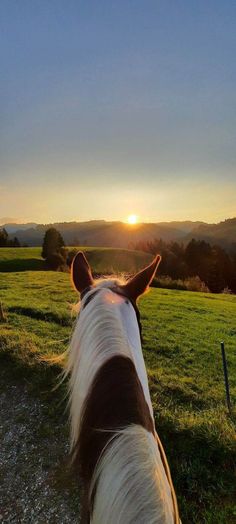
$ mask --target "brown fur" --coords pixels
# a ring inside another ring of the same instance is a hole
[[[85,488],[84,499],[84,513],[86,522],[90,511],[88,497],[88,492],[94,469],[103,450],[112,435],[111,430],[117,430],[126,427],[131,424],[138,424],[154,434],[154,425],[151,417],[149,408],[146,402],[141,384],[138,377],[134,364],[129,358],[122,356],[116,356],[107,361],[96,374],[92,385],[85,401],[82,415],[80,432],[77,444],[74,449],[73,456],[74,462],[80,472],[81,478]]]

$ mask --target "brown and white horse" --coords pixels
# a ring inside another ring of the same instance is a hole
[[[135,300],[147,289],[153,278],[160,261],[158,255],[151,264],[125,283],[119,280],[108,280],[94,281],[90,267],[83,253],[79,252],[73,260],[71,273],[74,286],[81,295],[80,310],[69,349],[66,373],[70,375],[69,391],[70,395],[71,441],[72,460],[79,471],[84,489],[83,506],[84,521],[93,524],[170,524],[179,523],[176,500],[167,462],[160,442],[155,429],[153,412],[148,385],[148,380],[142,353],[139,314]]]

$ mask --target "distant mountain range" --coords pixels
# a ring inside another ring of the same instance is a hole
[[[22,224],[6,223],[0,227],[5,228],[11,238],[16,235],[22,245],[26,244],[30,246],[38,246],[42,244],[43,238],[46,230],[50,227],[54,227],[59,230],[63,237],[66,245],[76,246],[81,245],[111,247],[129,247],[140,241],[152,240],[156,238],[166,241],[177,241],[185,243],[189,242],[193,238],[200,240],[205,240],[211,244],[217,244],[227,249],[236,248],[236,218],[231,218],[217,224],[209,224],[198,221],[194,222],[190,221],[180,221],[153,223],[141,223],[131,226],[121,222],[115,221],[111,222],[103,220],[93,220],[86,222],[66,222],[42,225],[34,223]]]

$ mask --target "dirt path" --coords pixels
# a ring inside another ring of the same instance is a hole
[[[0,394],[0,522],[4,523],[61,524],[68,523],[72,524],[80,522],[78,502],[78,488],[72,485],[65,474],[66,467],[62,465],[68,451],[68,436],[63,425],[52,424],[45,412],[43,403],[29,394],[25,385],[19,384],[10,384],[0,377],[1,383]]]

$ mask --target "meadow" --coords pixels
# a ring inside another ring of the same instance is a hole
[[[227,354],[232,402],[234,407],[236,400],[236,295],[218,295],[152,288],[139,302],[143,329],[143,346],[155,414],[157,430],[164,444],[177,493],[183,524],[233,524],[236,520],[236,507],[234,503],[236,450],[235,441],[235,408],[230,418],[226,410],[220,347],[220,341],[224,340]],[[17,251],[18,268],[19,261],[33,259],[41,262],[38,247],[22,250],[22,259],[19,250],[2,249],[0,255],[0,276],[0,297],[6,317],[0,325],[0,344],[1,366],[19,380],[27,381],[32,394],[48,400],[49,426],[54,421],[54,407],[63,396],[64,386],[52,392],[61,368],[61,363],[50,364],[45,358],[61,355],[67,349],[75,316],[73,305],[79,300],[76,292],[72,289],[69,274],[46,271],[13,271],[15,255],[12,251]],[[103,255],[111,250],[86,249],[95,272],[102,269]],[[6,272],[7,256],[9,261],[9,254],[12,261],[9,265],[10,272]],[[92,256],[96,258],[101,267],[93,265]],[[131,262],[129,268],[125,264],[121,271],[128,271],[132,266]],[[62,415],[65,406],[62,401],[59,408]],[[126,251],[126,264],[129,253]]]
[[[78,248],[83,251],[88,259],[92,267],[95,274],[109,274],[126,272],[127,273],[137,271],[152,260],[152,255],[142,252],[132,250],[116,248],[103,248],[81,247]],[[33,247],[23,248],[0,248],[0,272],[17,272],[31,270],[45,270],[45,262],[41,256],[42,247]],[[67,247],[68,252],[72,251],[76,251],[77,248],[73,248]]]

